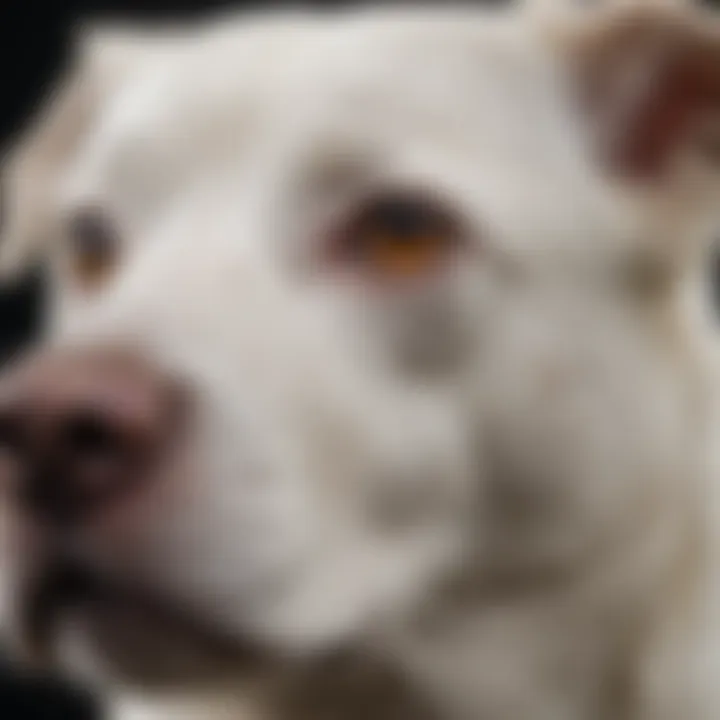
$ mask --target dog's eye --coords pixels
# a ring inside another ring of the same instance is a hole
[[[436,198],[407,194],[391,194],[366,201],[343,223],[332,239],[332,260],[381,280],[396,281],[425,277],[443,267],[453,256],[462,238],[461,228],[455,217]]]
[[[112,224],[102,211],[95,209],[78,212],[70,221],[69,236],[72,271],[77,281],[86,289],[95,289],[107,279],[119,260],[119,238]]]

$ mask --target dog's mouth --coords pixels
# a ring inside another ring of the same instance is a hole
[[[252,643],[229,639],[154,598],[111,582],[73,561],[56,558],[25,589],[21,622],[24,641],[36,664],[45,669],[54,669],[57,663],[58,635],[68,616],[79,614],[83,617],[107,666],[110,662],[114,677],[147,687],[213,684],[226,678],[236,687],[239,680],[260,688],[268,705],[284,717],[366,718],[370,716],[390,720],[413,717],[419,720],[437,720],[424,699],[417,696],[404,677],[362,653],[342,648],[312,657],[309,662],[299,664],[292,658],[281,658],[263,651]]]
[[[56,636],[61,622],[66,613],[88,600],[99,595],[101,586],[90,573],[85,571],[77,564],[58,559],[51,562],[47,561],[26,579],[17,599],[18,607],[19,638],[24,652],[34,665],[47,665],[52,663],[54,654]]]
[[[141,679],[143,683],[177,682],[183,680],[201,681],[205,677],[215,680],[224,673],[251,675],[263,670],[269,659],[250,639],[230,638],[207,623],[200,621],[193,614],[145,591],[109,579],[74,560],[57,557],[46,561],[25,583],[18,599],[19,638],[22,651],[29,663],[36,668],[51,669],[63,664],[62,647],[66,628],[82,634],[83,642],[93,654],[100,654],[115,673],[128,679]]]

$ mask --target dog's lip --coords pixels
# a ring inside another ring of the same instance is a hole
[[[25,577],[18,598],[20,640],[24,651],[30,661],[34,664],[44,665],[50,662],[58,624],[64,612],[83,601],[91,598],[100,587],[93,582],[89,573],[83,572],[77,564],[56,558],[51,561],[45,559]]]
[[[234,665],[254,669],[263,665],[268,658],[248,638],[229,637],[210,625],[203,622],[194,614],[142,588],[115,581],[75,560],[61,557],[49,558],[27,578],[19,594],[19,624],[21,649],[29,663],[37,667],[51,667],[56,664],[58,637],[63,622],[68,615],[87,613],[95,618],[109,618],[111,622],[118,617],[126,619],[143,618],[143,624],[168,634],[180,637],[203,650],[207,656]]]

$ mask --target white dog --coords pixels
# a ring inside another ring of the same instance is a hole
[[[24,652],[81,673],[117,698],[110,710],[121,718],[329,718],[529,720],[714,720],[720,716],[720,543],[715,460],[716,361],[704,266],[717,203],[720,126],[720,23],[711,13],[648,5],[549,15],[528,9],[380,10],[216,20],[198,29],[90,32],[71,79],[6,164],[7,219],[3,261],[8,272],[40,254],[50,258],[55,296],[47,346],[8,375],[2,387],[0,428],[6,459],[8,521],[3,564],[8,627]]]

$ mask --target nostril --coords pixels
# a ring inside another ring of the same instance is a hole
[[[61,444],[67,453],[76,458],[99,459],[109,459],[118,458],[125,454],[128,448],[126,440],[120,428],[107,418],[97,413],[85,412],[76,415],[67,420],[62,431]]]
[[[111,412],[95,408],[87,408],[58,414],[50,424],[45,454],[30,463],[25,479],[18,487],[18,502],[34,517],[51,525],[65,526],[77,523],[89,514],[131,486],[136,475],[137,454],[131,428],[127,427]]]
[[[79,502],[96,502],[131,484],[139,459],[139,448],[130,428],[124,426],[119,419],[110,414],[87,410],[68,417],[59,430],[58,448],[69,485],[66,489],[67,493],[76,497]]]

